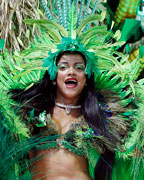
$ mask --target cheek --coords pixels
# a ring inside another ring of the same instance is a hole
[[[85,74],[79,77],[79,81],[82,87],[84,87],[86,82],[86,75]]]
[[[81,76],[81,81],[82,79],[83,83],[86,82],[86,75],[83,73]]]
[[[57,84],[58,84],[62,81],[64,80],[65,76],[64,72],[60,72],[58,71],[56,79]]]

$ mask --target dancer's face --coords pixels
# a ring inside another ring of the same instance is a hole
[[[59,60],[58,59],[57,66],[58,70],[56,82],[57,82],[57,96],[62,96],[60,97],[68,99],[72,99],[76,98],[78,100],[83,89],[85,85],[86,81],[86,76],[84,71],[85,69],[85,61],[81,55],[79,54],[63,54]]]

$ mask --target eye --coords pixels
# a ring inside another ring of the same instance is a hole
[[[83,65],[75,65],[75,69],[83,71],[85,71],[85,65],[81,64]]]
[[[68,68],[68,65],[67,64],[61,63],[62,64],[58,64],[58,69],[60,70],[64,70]]]

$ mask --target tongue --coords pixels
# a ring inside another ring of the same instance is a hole
[[[78,85],[76,83],[72,82],[68,82],[64,84],[66,84],[66,87],[70,88],[74,88]]]

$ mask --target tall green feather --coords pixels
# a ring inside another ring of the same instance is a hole
[[[78,0],[74,0],[74,4],[76,13],[77,18],[78,16]]]
[[[56,2],[58,15],[59,19],[59,23],[64,27],[64,22],[62,10],[61,4],[61,0],[57,0]]]
[[[63,14],[64,24],[64,28],[67,29],[68,29],[68,14],[67,1],[66,0],[62,0],[63,8]]]
[[[65,28],[63,26],[56,22],[45,19],[41,19],[37,20],[33,19],[25,19],[24,22],[31,25],[34,24],[41,26],[44,24],[47,25],[48,24],[52,26],[58,30],[56,31],[59,31],[63,36],[67,36],[67,32]]]
[[[45,2],[45,0],[41,0],[43,6],[45,10],[46,14],[48,18],[48,19],[53,20],[52,14],[51,13]]]
[[[95,13],[97,6],[98,0],[96,0],[94,6],[94,7],[91,13],[93,15]]]
[[[86,5],[83,17],[84,19],[86,17],[88,13],[88,9],[90,5],[90,1],[92,0],[88,0],[87,3],[87,5]]]
[[[84,4],[84,0],[81,0],[79,13],[78,17],[78,21],[77,25],[79,25],[82,19],[83,15]]]
[[[102,20],[102,16],[97,14],[93,15],[88,15],[87,18],[83,19],[79,25],[77,29],[77,34],[80,35],[80,34],[87,24],[92,22],[95,21],[101,21]]]
[[[68,12],[70,11],[72,2],[70,1],[72,0],[67,0],[67,4]]]
[[[68,28],[68,35],[73,39],[77,38],[76,37],[76,30],[77,18],[75,10],[74,4],[72,4],[71,9],[69,13],[69,17]]]
[[[95,13],[97,6],[98,0],[96,0],[93,8],[91,12],[91,15],[95,14]],[[85,31],[86,30],[90,27],[91,23],[89,24],[85,27]]]

